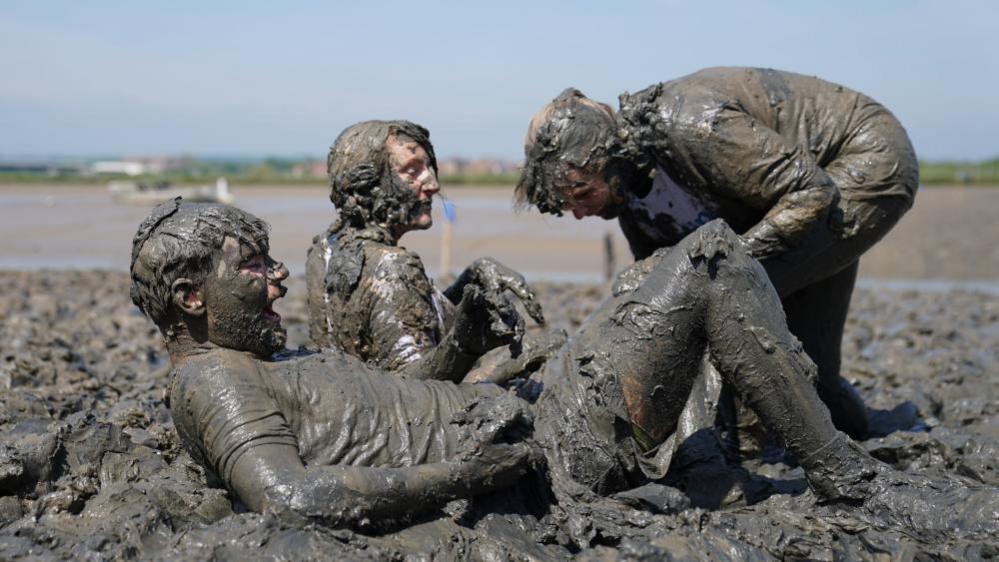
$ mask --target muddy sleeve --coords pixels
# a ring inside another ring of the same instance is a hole
[[[744,234],[755,257],[762,258],[779,254],[796,245],[826,214],[839,198],[838,188],[807,150],[800,145],[787,142],[780,134],[738,107],[726,106],[712,111],[701,111],[698,118],[679,122],[671,136],[675,160],[709,190],[721,196],[740,201],[752,209],[766,211],[765,218]]]
[[[331,526],[375,530],[381,525],[390,526],[410,520],[419,513],[432,510],[451,500],[489,491],[515,482],[526,470],[528,445],[498,443],[446,461],[403,467],[376,467],[337,465],[316,465],[304,466],[295,447],[273,442],[250,448],[236,459],[226,483],[252,510],[274,514],[286,522],[302,525],[317,521]]]
[[[460,466],[446,462],[399,468],[383,468],[344,466],[304,466],[295,449],[283,445],[273,444],[253,448],[237,460],[227,483],[253,511],[273,513],[287,523],[304,524],[317,521],[335,527],[361,528],[378,524],[405,521],[415,514],[432,509],[448,501],[470,494],[473,488],[463,482]]]
[[[366,285],[368,308],[367,324],[371,343],[370,359],[385,370],[395,371],[408,364],[419,360],[436,345],[438,320],[428,290],[429,286],[424,286],[425,276],[421,269],[396,264],[394,268],[377,268],[371,283]]]
[[[220,477],[228,483],[234,464],[247,452],[257,447],[268,445],[277,445],[288,447],[297,455],[297,441],[286,420],[261,378],[258,368],[252,365],[212,369],[207,376],[200,379],[187,395],[191,418],[196,427],[197,440],[205,459]]]
[[[432,289],[421,264],[415,258],[399,253],[397,257],[376,268],[372,281],[367,287],[370,305],[367,324],[371,338],[371,359],[381,368],[416,378],[460,381],[471,368],[480,355],[466,353],[461,348],[452,329],[441,335],[442,313],[434,307]]]

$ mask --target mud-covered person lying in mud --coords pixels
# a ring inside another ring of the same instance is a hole
[[[479,369],[471,377],[480,381],[487,371],[498,381],[536,365],[565,339],[561,334],[537,329],[524,338],[524,324],[507,294],[516,296],[533,319],[543,325],[543,316],[534,294],[521,275],[488,258],[477,260],[447,289],[439,292],[427,275],[419,257],[398,244],[405,233],[432,227],[431,205],[433,196],[439,193],[436,158],[426,129],[408,121],[365,121],[346,128],[331,146],[327,161],[331,200],[339,212],[335,222],[315,239],[306,259],[311,340],[319,347],[336,347],[380,368],[414,377],[461,381],[486,352],[505,345],[483,361],[488,365],[504,364],[505,368]]]
[[[791,329],[818,366],[818,389],[838,428],[859,439],[868,433],[868,414],[860,395],[840,375],[841,341],[860,256],[886,234],[911,206],[918,186],[918,162],[904,128],[885,107],[859,92],[812,77],[765,68],[711,68],[620,96],[619,112],[570,88],[541,109],[531,121],[525,142],[526,164],[517,189],[518,198],[544,212],[617,218],[637,260],[646,258],[659,248],[672,246],[709,219],[722,218],[744,237],[752,255],[762,262],[779,294]]]
[[[786,327],[777,296],[760,264],[748,255],[744,242],[720,220],[705,225],[661,258],[635,290],[608,300],[533,378],[533,396],[520,397],[491,383],[466,384],[392,376],[338,350],[282,355],[286,335],[271,304],[283,295],[287,269],[268,255],[267,224],[244,212],[224,205],[172,203],[159,205],[138,229],[132,248],[132,300],[156,323],[165,338],[172,364],[169,390],[171,415],[185,448],[254,511],[272,512],[287,520],[366,529],[403,522],[452,500],[512,485],[531,467],[545,471],[557,497],[584,499],[625,489],[660,478],[667,467],[656,464],[656,449],[674,430],[706,349],[726,380],[797,456],[817,497],[875,522],[947,533],[994,533],[999,505],[997,490],[900,473],[876,461],[835,428],[808,377],[815,368]]]

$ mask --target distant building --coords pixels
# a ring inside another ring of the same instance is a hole
[[[145,163],[137,161],[100,161],[92,163],[91,170],[92,174],[120,174],[130,176],[137,176],[145,174],[149,171],[148,167]]]
[[[294,165],[291,171],[291,175],[296,178],[325,178],[327,174],[326,162],[318,160],[308,160]]]
[[[468,161],[461,158],[450,158],[438,161],[438,172],[442,175],[456,175],[462,173]]]
[[[438,162],[438,170],[441,175],[458,175],[462,174],[477,175],[496,175],[515,172],[520,169],[520,163],[502,159],[490,159],[486,158],[471,160],[463,158],[446,158]]]
[[[44,174],[49,176],[70,175],[80,174],[83,170],[80,165],[54,162],[0,162],[0,172],[11,173],[38,174]]]

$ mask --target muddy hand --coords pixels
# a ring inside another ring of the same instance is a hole
[[[534,292],[521,274],[490,258],[482,258],[475,261],[471,267],[474,271],[473,281],[489,293],[501,293],[508,290],[520,299],[530,317],[539,324],[545,324],[543,312]]]
[[[467,429],[469,436],[464,453],[457,458],[462,475],[474,488],[485,489],[511,484],[524,475],[530,466],[538,466],[542,461],[538,448],[528,440],[532,430],[532,418],[523,403],[509,395],[501,395],[480,400],[465,411],[455,415],[452,422]]]
[[[523,402],[509,394],[501,394],[496,396],[480,399],[470,405],[463,411],[453,416],[452,423],[468,428],[474,436],[474,441],[479,443],[488,442],[513,442],[521,440],[532,432],[533,424],[533,418]]]
[[[758,259],[763,259],[770,258],[787,251],[789,247],[782,238],[778,229],[769,219],[765,219],[759,223],[742,236],[748,247],[750,255]]]
[[[521,352],[515,356],[514,350],[501,349],[492,351],[481,358],[476,366],[462,381],[468,383],[487,382],[503,385],[516,378],[524,377],[537,370],[565,344],[568,336],[564,330],[545,329],[541,331],[526,333],[522,341]]]
[[[465,286],[459,303],[455,321],[454,332],[461,349],[469,353],[482,354],[490,350],[503,345],[519,346],[524,333],[524,322],[509,299],[502,293],[488,294],[476,285],[469,284]]]

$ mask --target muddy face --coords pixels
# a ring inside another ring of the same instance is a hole
[[[283,349],[286,341],[286,332],[281,323],[281,318],[272,308],[273,302],[284,295],[287,290],[280,284],[289,274],[283,263],[275,262],[267,253],[266,239],[257,244],[242,243],[231,237],[226,237],[222,250],[222,254],[205,283],[204,296],[207,313],[208,338],[213,343],[222,347],[253,353],[260,357],[268,357],[275,352]]]
[[[408,230],[422,230],[432,227],[432,196],[439,192],[440,187],[428,153],[420,144],[413,140],[395,135],[390,135],[386,141],[385,147],[388,154],[391,171],[404,187],[415,195],[416,201],[408,210],[407,218],[408,222],[403,226]]]
[[[565,175],[563,184],[555,186],[565,195],[561,196],[565,201],[564,211],[571,211],[577,220],[591,216],[598,216],[605,219],[614,218],[617,209],[616,198],[610,186],[600,173],[595,173],[577,169],[570,169]]]
[[[330,178],[330,199],[339,211],[337,223],[331,226],[330,234],[345,228],[366,231],[365,236],[399,240],[399,236],[410,230],[428,228],[432,223],[430,216],[430,197],[439,189],[436,177],[436,161],[427,130],[411,122],[398,120],[394,121],[366,121],[347,128],[337,138],[330,150],[327,161]]]
[[[561,215],[562,211],[571,210],[577,218],[596,215],[611,219],[617,213],[606,216],[617,209],[608,207],[622,180],[620,146],[614,112],[609,106],[590,100],[577,90],[571,88],[564,91],[532,119],[525,144],[525,165],[516,189],[516,197],[518,201],[536,206],[540,212]],[[574,200],[565,188],[585,187],[582,183],[594,185],[594,193],[577,193]],[[573,174],[580,174],[584,177],[572,178]]]

